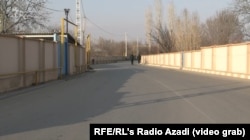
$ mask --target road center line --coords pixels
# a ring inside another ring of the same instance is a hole
[[[175,94],[180,97],[189,104],[195,109],[203,115],[210,121],[212,122],[210,123],[215,123],[215,120],[214,120],[208,115],[203,111],[200,109],[190,101],[186,98],[181,95],[179,95],[181,94],[170,87],[158,80],[153,79],[153,80],[161,85],[171,91]]]
[[[178,92],[172,88],[165,84],[159,80],[154,79],[154,78],[147,76],[149,75],[144,75],[147,77],[152,80],[153,80],[157,83],[158,83],[162,86],[171,91],[176,95],[181,98],[186,102],[189,104],[196,110],[203,115],[212,123],[216,123],[216,121],[214,120],[208,115],[194,104],[186,98],[184,97]]]

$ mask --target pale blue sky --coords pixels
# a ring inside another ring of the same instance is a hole
[[[100,36],[109,39],[123,40],[126,31],[130,40],[136,40],[138,35],[140,41],[145,39],[145,11],[149,6],[154,7],[154,0],[83,0],[84,8],[87,17],[93,22],[104,29],[105,31],[101,30],[94,25],[87,21],[86,34],[91,34],[94,38],[98,38]],[[213,15],[219,10],[230,7],[233,0],[162,0],[164,9],[164,19],[166,16],[166,11],[167,4],[173,1],[178,12],[186,8],[191,12],[198,12],[202,21]],[[71,8],[70,15],[71,19],[75,21],[75,10],[76,0],[49,0],[47,7],[58,10],[62,10],[62,12],[54,12],[51,16],[51,24],[55,24],[60,22],[60,18],[65,17],[63,10],[65,8]]]

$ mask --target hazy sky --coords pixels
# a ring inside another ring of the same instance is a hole
[[[136,40],[137,36],[141,40],[145,40],[145,10],[150,6],[154,9],[154,0],[83,0],[83,4],[84,8],[87,18],[91,20],[94,24],[87,21],[86,34],[91,34],[95,38],[101,36],[108,39],[123,40],[126,32],[127,32],[129,40]],[[167,5],[172,1],[173,1],[175,5],[177,12],[179,12],[186,8],[191,12],[198,12],[201,20],[203,21],[209,17],[213,15],[219,10],[230,7],[233,0],[163,0],[162,1],[164,9],[163,12],[166,19]],[[62,11],[63,12],[54,12],[51,16],[51,24],[59,24],[61,18],[66,16],[63,9],[67,8],[71,9],[70,14],[70,19],[75,22],[76,6],[76,0],[49,0],[49,4],[46,6],[49,8]],[[102,28],[102,29],[96,27],[96,25]]]

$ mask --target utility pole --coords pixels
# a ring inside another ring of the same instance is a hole
[[[85,25],[86,18],[85,13],[83,16],[82,13],[82,11],[80,11],[84,9],[81,9],[81,6],[83,4],[81,0],[76,0],[76,23],[78,27],[78,29],[77,33],[78,31],[77,40],[83,47],[85,45],[84,41],[85,37],[84,36],[85,29],[86,23]],[[83,18],[82,20],[82,15],[83,17]]]
[[[64,9],[66,17],[66,32],[68,35],[68,16],[70,9]]]
[[[66,42],[63,41],[64,45],[63,44],[65,51],[67,51],[69,38],[68,37],[68,24],[69,20],[68,22],[68,16],[70,9],[64,9],[66,17],[66,34],[67,38],[66,36]],[[68,59],[67,56],[68,56],[66,52],[66,56],[65,54],[64,59],[66,59],[65,70],[65,74],[68,75],[68,62],[67,64]],[[62,38],[64,38],[64,34],[62,31]],[[65,26],[61,27],[64,28],[64,27]],[[63,52],[62,50],[61,52]]]
[[[125,31],[125,57],[129,56],[128,55],[128,44],[127,33]]]
[[[139,38],[137,36],[137,56],[138,56],[140,52],[139,51]]]
[[[0,33],[4,32],[3,31],[3,26],[4,20],[3,22],[4,17],[3,19],[3,15],[4,14],[0,13]]]

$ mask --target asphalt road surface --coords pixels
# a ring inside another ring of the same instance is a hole
[[[81,75],[63,80],[51,82],[47,84],[17,91],[4,95],[0,95],[0,140],[89,140],[89,124],[92,123],[250,123],[250,80],[246,80],[184,71],[144,66],[136,64],[133,66],[126,62],[121,63],[99,65],[93,66],[95,71],[85,73]]]

